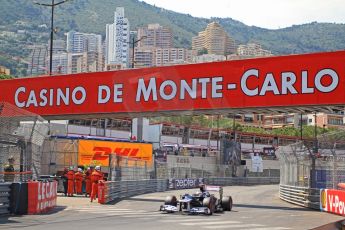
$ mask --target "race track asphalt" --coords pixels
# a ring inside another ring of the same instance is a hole
[[[287,203],[279,199],[278,194],[278,185],[263,185],[261,186],[230,186],[224,188],[224,195],[231,195],[234,202],[234,206],[232,212],[217,213],[211,216],[200,215],[172,214],[163,214],[158,211],[166,196],[171,194],[178,195],[195,191],[195,189],[189,190],[171,191],[156,193],[142,195],[122,200],[114,204],[106,205],[101,205],[97,203],[90,203],[88,198],[80,197],[74,197],[70,198],[62,197],[58,197],[58,207],[51,213],[43,215],[23,216],[9,216],[0,218],[0,229],[22,229],[43,230],[94,229],[139,230],[172,230],[178,229],[187,230],[196,229],[200,230],[217,229],[240,229],[263,230],[283,230],[294,229],[301,230],[310,229],[343,219],[343,217],[304,208]]]

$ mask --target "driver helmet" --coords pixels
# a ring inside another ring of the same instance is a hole
[[[200,191],[203,192],[205,191],[205,184],[199,184]]]

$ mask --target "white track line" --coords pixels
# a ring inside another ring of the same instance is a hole
[[[199,221],[199,226],[208,225],[214,225],[229,224],[239,224],[242,222],[236,221],[212,221],[204,220],[208,222],[200,223]],[[197,223],[180,223],[178,224],[189,226],[195,225]]]
[[[207,226],[201,226],[202,228],[211,229],[229,229],[233,228],[238,229],[252,229],[252,227],[262,227],[266,225],[256,224],[232,224],[230,225],[223,225]]]
[[[200,218],[196,219],[182,219],[166,220],[159,220],[159,222],[162,222],[167,223],[179,221],[180,222],[191,222],[195,221],[199,223],[204,221],[208,221],[208,219],[203,218]],[[219,221],[222,219],[212,219],[212,221],[216,221],[219,220]]]

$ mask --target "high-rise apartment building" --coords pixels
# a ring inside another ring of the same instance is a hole
[[[180,64],[187,62],[186,61],[191,59],[190,54],[187,49],[181,48],[173,48],[173,37],[171,29],[157,24],[150,24],[143,27],[138,28],[137,38],[141,41],[139,41],[134,53],[135,59],[135,67],[165,66],[169,65]]]
[[[124,17],[124,7],[117,7],[114,16],[114,24],[106,24],[106,59],[105,61],[107,65],[121,65],[126,69],[129,65],[129,45],[130,27],[128,19]]]
[[[156,66],[164,66],[178,64],[183,64],[187,60],[188,54],[186,49],[182,48],[170,48],[164,49],[158,48],[160,49],[155,49],[155,56],[154,54],[155,59],[153,64]]]
[[[236,52],[236,48],[234,39],[230,37],[222,27],[216,22],[211,22],[213,23],[209,23],[204,31],[199,32],[198,36],[192,37],[192,49],[195,55],[202,53],[205,49],[207,52],[207,54],[224,55],[232,54]]]
[[[71,31],[67,33],[67,49],[66,47],[67,52],[76,53],[80,53],[92,51],[102,53],[102,36],[97,34],[94,34],[82,33],[74,31]]]
[[[66,50],[67,50],[69,56],[68,61],[68,68],[67,73],[89,72],[102,71],[104,70],[103,63],[104,63],[103,58],[103,54],[102,39],[101,35],[95,34],[82,33],[73,31],[67,32],[67,46]]]
[[[77,32],[73,31],[71,31],[67,33],[67,52],[77,53],[81,53],[86,51],[87,50],[87,46],[86,44],[87,42],[85,38],[84,33]]]
[[[166,48],[172,48],[173,46],[172,33],[170,29],[170,28],[162,26],[158,24],[150,24],[147,26],[138,28],[138,32],[137,35],[138,39],[142,39],[138,42],[138,47],[143,47]]]
[[[154,66],[154,50],[153,48],[143,47],[135,47],[134,56],[134,67],[137,68],[150,67]]]

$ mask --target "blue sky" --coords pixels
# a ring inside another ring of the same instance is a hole
[[[230,17],[251,26],[252,25],[266,28],[275,29],[287,27],[294,25],[307,23],[315,21],[320,22],[328,22],[345,23],[345,0],[141,0],[153,5],[178,12],[191,14],[192,16],[209,18],[212,17]]]

